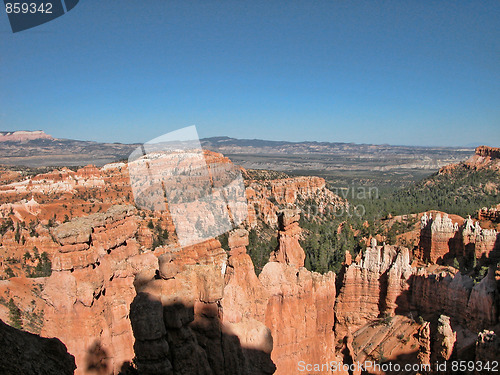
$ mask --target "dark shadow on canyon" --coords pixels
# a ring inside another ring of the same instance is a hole
[[[103,347],[100,340],[96,340],[87,350],[85,358],[85,370],[90,373],[100,375],[108,374],[110,365],[107,351]]]
[[[491,259],[494,261],[499,262],[500,260],[500,233],[498,233],[495,240],[494,249],[490,255],[490,259]]]
[[[134,349],[135,355],[133,368],[128,363],[124,363],[122,374],[163,374],[182,375],[186,374],[199,375],[209,374],[220,375],[273,374],[276,368],[270,357],[270,350],[261,350],[243,347],[238,337],[227,327],[221,322],[222,308],[215,302],[207,303],[198,301],[192,305],[188,305],[178,302],[163,304],[160,299],[145,293],[139,293],[130,306],[130,318],[135,338]]]

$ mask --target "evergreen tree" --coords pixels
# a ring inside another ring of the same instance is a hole
[[[11,297],[8,303],[9,313],[10,323],[11,321],[11,326],[18,329],[22,329],[22,325],[21,312],[19,308],[16,305],[12,298]]]

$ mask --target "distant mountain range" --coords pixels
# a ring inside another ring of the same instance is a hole
[[[237,164],[250,169],[267,169],[290,172],[298,174],[314,174],[335,180],[345,178],[350,181],[358,179],[391,181],[395,178],[402,180],[413,180],[427,175],[445,165],[465,160],[474,152],[474,148],[428,147],[381,145],[332,142],[300,142],[272,141],[256,139],[238,139],[226,137],[213,137],[200,140],[203,148],[222,153],[230,158]],[[92,164],[100,166],[115,161],[127,159],[129,155],[140,144],[104,143],[66,139],[57,139],[41,131],[21,131],[7,132],[0,132],[0,164],[11,165],[20,165],[32,167],[53,166],[78,166]]]

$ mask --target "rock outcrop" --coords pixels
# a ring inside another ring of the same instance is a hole
[[[379,247],[374,239],[371,246],[366,249],[363,259],[358,263],[353,263],[346,268],[341,288],[339,292],[335,306],[335,331],[339,339],[346,335],[349,330],[354,331],[371,320],[383,315],[393,315],[398,308],[404,310],[408,307],[408,299],[409,279],[412,273],[409,261],[409,249],[385,245]]]
[[[106,212],[75,219],[54,229],[54,237],[61,245],[53,260],[53,273],[46,281],[41,297],[45,300],[44,319],[42,335],[59,338],[67,345],[69,352],[75,356],[77,367],[76,374],[83,374],[98,366],[103,372],[117,372],[134,358],[132,329],[128,317],[130,305],[136,295],[134,285],[135,276],[152,277],[158,267],[157,258],[151,253],[141,253],[139,244],[135,238],[138,226],[135,209],[130,206],[115,206]]]
[[[2,354],[0,357],[0,373],[7,375],[12,375],[23,374],[27,375],[50,374],[73,374],[76,367],[74,357],[68,353],[65,345],[55,338],[45,338],[26,332],[21,331],[9,326],[0,320],[0,345],[2,349]]]
[[[296,177],[290,178],[261,181],[250,180],[247,184],[246,194],[249,205],[249,223],[251,227],[257,222],[252,218],[258,218],[274,228],[278,223],[276,214],[278,210],[276,204],[287,207],[295,207],[300,206],[304,207],[304,215],[321,215],[328,212],[333,213],[340,209],[345,207],[346,202],[326,187],[326,181],[318,177]]]
[[[485,362],[500,358],[500,339],[497,334],[493,331],[489,330],[484,330],[478,334],[478,337],[476,341],[475,360],[478,361]],[[484,372],[478,372],[481,373],[488,373],[490,372],[485,370]]]
[[[419,247],[419,254],[421,259],[425,261],[429,261],[433,263],[441,262],[446,257],[453,257],[463,255],[463,247],[460,242],[459,235],[459,227],[457,223],[453,223],[450,217],[446,214],[437,213],[434,219],[431,215],[424,214],[421,219],[421,229]]]
[[[298,226],[299,212],[286,210],[279,215],[280,228],[278,249],[271,256],[270,262],[265,265],[258,279],[270,295],[267,305],[265,316],[265,325],[271,329],[274,345],[271,357],[277,368],[276,375],[293,373],[297,368],[297,363],[302,360],[308,363],[324,363],[335,357],[335,336],[333,331],[335,295],[335,275],[332,271],[323,275],[306,270],[303,266],[305,255],[298,241],[299,228]],[[293,319],[299,315],[302,319]]]
[[[137,209],[129,205],[133,198],[127,179],[127,165],[115,163],[99,169],[90,165],[77,171],[61,169],[24,180],[16,175],[7,175],[8,184],[0,186],[0,214],[2,224],[0,267],[12,266],[16,276],[0,282],[0,294],[7,296],[11,291],[17,306],[23,311],[22,323],[29,329],[34,316],[40,320],[41,335],[59,338],[75,357],[78,373],[118,373],[134,363],[142,374],[296,374],[298,362],[321,363],[334,360],[346,363],[366,359],[432,362],[431,358],[450,359],[474,346],[477,332],[495,327],[499,322],[499,285],[493,268],[484,279],[476,281],[452,268],[420,261],[441,262],[451,257],[465,257],[471,254],[489,261],[496,257],[499,241],[498,233],[481,223],[451,215],[423,216],[420,250],[413,254],[406,248],[372,243],[363,254],[353,257],[349,253],[338,278],[331,272],[323,275],[305,270],[297,202],[306,218],[346,203],[327,189],[324,179],[306,177],[247,182],[248,219],[244,226],[253,228],[257,234],[265,227],[266,235],[277,229],[278,244],[257,278],[248,250],[248,232],[240,227],[228,235],[228,252],[213,238],[191,246],[179,247],[170,214]],[[37,267],[31,259],[15,267],[9,259],[20,259],[35,246],[41,251],[46,251],[52,263],[52,276],[26,279],[22,275],[23,266]],[[490,358],[495,349],[493,336],[485,333],[477,341],[476,358]],[[226,163],[218,154],[206,153],[206,160],[215,174],[218,162]],[[8,318],[8,307],[0,304],[0,316]],[[476,157],[492,159],[491,154]]]
[[[278,213],[279,228],[278,235],[278,248],[271,254],[270,261],[284,263],[296,268],[304,267],[305,254],[299,243],[299,240],[301,229],[298,222],[300,218],[300,211],[296,210],[286,209]]]
[[[424,269],[419,269],[410,279],[410,296],[411,308],[427,314],[446,314],[462,325],[473,331],[477,331],[483,327],[495,326],[499,321],[499,314],[496,302],[499,291],[492,269],[479,283],[475,284],[471,278],[463,275],[459,272],[454,275],[443,271],[436,273],[429,273]]]
[[[434,342],[433,353],[434,357],[434,361],[444,362],[450,359],[453,351],[457,336],[456,332],[453,331],[450,322],[450,317],[443,315],[441,315],[438,320],[437,330],[435,335]]]
[[[481,208],[478,212],[478,219],[481,220],[487,220],[493,222],[500,222],[500,204],[496,205],[498,206],[488,208],[486,207]]]
[[[474,222],[470,217],[465,220],[459,217],[455,218],[455,222],[446,214],[437,213],[434,219],[430,213],[429,217],[425,212],[421,218],[421,226],[419,246],[416,254],[421,260],[428,261],[432,263],[443,263],[443,261],[463,257],[469,258],[473,257],[480,258],[500,259],[500,234],[494,229],[482,229],[478,221]]]
[[[499,158],[500,158],[500,148],[491,147],[487,146],[478,146],[475,151],[475,155],[482,157],[488,157],[492,159]]]
[[[448,173],[456,169],[469,169],[476,170],[483,169],[487,168],[493,170],[500,171],[500,148],[491,147],[487,146],[480,146],[475,149],[475,153],[469,159],[464,162],[458,164],[454,164],[446,166],[440,169],[439,174]]]
[[[320,363],[332,358],[334,354],[333,311],[335,295],[335,274],[321,275],[307,271],[294,259],[304,259],[303,251],[298,242],[297,212],[285,212],[281,216],[282,229],[293,239],[280,242],[277,252],[281,254],[295,254],[295,257],[279,256],[267,264],[258,278],[255,274],[252,262],[245,249],[248,244],[248,231],[239,228],[230,233],[228,243],[230,248],[228,260],[217,240],[197,245],[196,249],[190,248],[179,249],[160,256],[159,277],[142,284],[136,284],[138,294],[131,307],[131,318],[136,340],[135,348],[139,370],[148,373],[153,373],[262,374],[288,374],[296,370],[298,361],[304,360],[310,363]],[[295,229],[292,237],[290,226]]]
[[[500,260],[500,234],[494,229],[482,229],[478,221],[474,222],[470,217],[465,220],[462,232],[462,238],[464,250],[464,255],[469,256],[473,256],[478,259],[487,258],[494,260]]]
[[[240,277],[244,279],[249,275],[244,252],[245,234],[238,231],[231,238],[233,263],[228,266],[226,254],[216,239],[187,248],[179,249],[161,258],[159,278],[153,278],[147,282],[136,285],[138,293],[131,306],[130,316],[136,341],[134,345],[139,373],[154,374],[272,374],[275,368],[270,358],[272,347],[272,339],[268,328],[252,317],[252,312],[243,313],[232,307],[233,302],[238,308],[244,303],[241,296],[230,290],[237,287],[236,282]],[[228,301],[223,300],[226,272],[230,268],[234,268],[228,278]],[[166,271],[163,262],[176,264],[175,270],[171,267]],[[223,313],[226,306],[229,315],[226,319]],[[248,287],[244,283],[239,289]]]

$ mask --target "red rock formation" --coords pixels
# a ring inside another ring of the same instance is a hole
[[[333,325],[333,310],[335,299],[335,275],[331,272],[324,275],[310,272],[303,268],[297,269],[284,263],[270,262],[264,268],[258,278],[271,295],[266,310],[266,325],[271,329],[274,345],[271,357],[277,368],[276,375],[295,373],[298,362],[302,360],[308,363],[324,363],[335,358],[335,351]]]
[[[480,146],[475,149],[475,154],[466,161],[462,163],[449,165],[442,168],[439,171],[440,174],[446,174],[451,172],[457,169],[468,169],[477,170],[487,168],[493,170],[500,171],[500,165],[499,148],[490,147],[486,146]]]
[[[398,248],[391,246],[377,246],[376,241],[372,239],[372,246],[367,248],[361,262],[352,264],[346,268],[342,285],[335,306],[335,332],[339,339],[345,336],[349,330],[354,331],[368,322],[384,314],[393,315],[397,307],[405,308],[408,303],[405,294],[409,288],[409,279],[412,273],[409,263],[409,251],[405,248]]]
[[[441,315],[438,320],[437,332],[435,336],[434,343],[433,351],[434,361],[438,361],[441,362],[449,360],[452,354],[457,337],[457,333],[453,331],[451,326],[449,316]]]
[[[289,256],[280,257],[266,265],[258,279],[245,247],[248,243],[248,233],[238,228],[229,235],[230,256],[227,262],[218,242],[200,244],[195,247],[175,250],[160,256],[159,274],[161,278],[137,285],[138,295],[134,303],[131,314],[136,340],[135,348],[140,369],[154,373],[169,373],[170,369],[174,370],[196,368],[196,373],[237,374],[250,369],[252,373],[270,373],[275,370],[269,359],[269,353],[276,366],[276,374],[288,374],[296,371],[298,362],[302,359],[308,363],[320,363],[334,358],[333,310],[335,294],[335,274],[322,275],[309,272],[295,262],[288,262]],[[282,241],[278,252],[282,254],[294,254],[303,260],[303,251],[296,242]],[[297,223],[298,216],[285,214],[281,218],[284,232]],[[180,337],[192,337],[178,349]],[[158,311],[153,315],[141,318],[149,310]],[[189,358],[191,363],[186,363],[188,352],[193,353]],[[196,341],[204,344],[199,347]]]
[[[500,236],[495,229],[482,229],[478,221],[474,222],[470,217],[464,221],[461,217],[453,216],[453,220],[446,214],[436,213],[434,220],[431,213],[428,217],[425,213],[421,218],[421,230],[418,250],[416,254],[419,259],[436,263],[441,263],[446,260],[463,257],[470,258],[472,255],[479,259],[483,257],[493,259],[500,259]]]
[[[418,331],[418,335],[419,349],[417,357],[419,364],[430,365],[431,361],[431,343],[430,322],[424,322]]]
[[[498,297],[498,288],[492,270],[480,283],[475,284],[468,276],[464,276],[459,272],[454,275],[445,272],[431,273],[424,269],[419,269],[411,279],[410,296],[411,306],[422,313],[435,314],[441,313],[449,316],[463,326],[473,331],[493,326],[499,322],[499,317],[495,301]]]
[[[262,295],[262,304],[266,305],[265,292],[253,273],[253,267],[244,247],[247,242],[246,232],[238,231],[231,235],[229,243],[232,247],[230,261],[227,266],[227,256],[216,240],[164,254],[160,258],[160,279],[151,279],[147,282],[136,285],[138,294],[131,307],[131,318],[136,342],[134,346],[140,373],[155,374],[195,374],[272,374],[275,368],[268,356],[272,348],[272,339],[267,328],[254,317],[264,315],[255,296]],[[241,311],[244,306],[250,310]]]
[[[500,291],[499,286],[495,277],[495,271],[493,267],[490,267],[487,275],[477,284],[472,288],[467,305],[467,315],[471,321],[468,325],[478,330],[484,327],[492,326],[500,322],[500,317],[497,302],[500,297]]]
[[[248,232],[239,228],[230,234],[228,241],[230,249],[230,255],[225,273],[225,284],[223,298],[221,302],[223,313],[223,320],[224,326],[238,337],[243,348],[248,363],[252,363],[254,357],[248,354],[250,349],[254,353],[258,353],[270,355],[273,348],[273,339],[271,331],[265,324],[265,315],[269,297],[269,293],[259,280],[255,274],[254,267],[250,257],[245,251],[248,244]]]
[[[463,250],[460,239],[459,226],[457,222],[453,223],[450,217],[446,214],[437,213],[433,219],[431,214],[428,218],[425,213],[421,220],[421,232],[419,246],[419,254],[421,259],[434,263],[441,262],[446,256],[451,257],[459,256],[463,255]]]
[[[434,322],[439,313],[450,316],[452,328],[457,321],[467,330],[476,331],[498,324],[498,287],[493,274],[476,284],[467,276],[445,272],[443,267],[431,266],[417,270],[410,267],[410,255],[407,249],[373,244],[351,264],[348,260],[335,307],[335,275],[311,273],[304,268],[304,253],[299,243],[299,215],[291,209],[283,211],[278,221],[275,202],[285,205],[312,200],[319,210],[344,202],[326,189],[323,179],[305,178],[250,182],[245,192],[250,203],[248,224],[255,227],[259,219],[278,228],[279,245],[258,278],[255,274],[252,262],[246,251],[248,233],[238,229],[229,235],[229,258],[216,239],[181,249],[175,242],[174,225],[168,213],[138,212],[132,207],[111,207],[117,203],[131,202],[133,198],[128,183],[127,166],[117,163],[100,169],[87,167],[77,172],[63,170],[0,187],[0,202],[12,205],[0,210],[3,220],[26,221],[26,227],[19,230],[26,238],[26,246],[47,250],[53,262],[53,276],[34,280],[13,278],[0,283],[0,292],[11,290],[25,310],[33,297],[45,310],[43,334],[60,338],[76,358],[79,374],[94,366],[116,372],[136,355],[141,370],[162,373],[197,373],[218,374],[271,373],[276,365],[278,374],[296,373],[298,361],[321,363],[337,358],[334,339],[348,337],[346,361],[357,359],[371,343],[370,356],[383,351],[381,345],[401,355],[417,342],[396,339],[400,333],[413,337],[419,325],[401,315],[415,310]],[[474,253],[491,257],[494,238],[476,225],[462,227],[456,217],[450,216],[452,229],[444,215],[429,225],[429,259],[437,261],[445,256]],[[5,253],[20,257],[25,250],[15,238],[15,230],[8,230],[1,239]],[[430,339],[425,344],[426,331],[422,333],[422,361],[430,355]],[[206,154],[206,160],[224,163],[218,154]],[[36,219],[33,226],[38,237],[29,235],[29,221]],[[40,286],[44,289],[38,298],[31,293]],[[65,215],[78,218],[60,225]],[[0,305],[0,316],[6,317],[9,311]],[[168,240],[158,241],[166,228]],[[457,345],[464,340],[457,330]],[[50,219],[55,228],[47,229]],[[132,325],[136,341],[133,347]]]
[[[248,244],[248,231],[239,229],[232,232],[229,237],[228,244],[231,249],[225,273],[226,284],[224,288],[224,296],[222,303],[224,313],[223,322],[233,326],[233,328],[238,331],[237,325],[244,325],[246,319],[253,319],[264,324],[265,320],[265,314],[269,293],[264,287],[256,276],[251,258],[246,252],[246,247]],[[248,344],[255,340],[250,338],[244,339],[239,335],[240,339]]]
[[[411,288],[410,302],[412,309],[417,310],[422,314],[427,313],[441,313],[452,317],[460,322],[465,322],[467,318],[467,305],[470,293],[474,283],[468,276],[464,276],[459,273],[455,275],[439,270],[435,273],[422,267],[416,271],[414,275],[410,280]]]
[[[500,234],[494,229],[482,229],[478,221],[474,222],[470,217],[465,221],[462,233],[462,240],[466,255],[472,255],[479,259],[484,257],[496,260],[500,259]]]
[[[279,262],[284,263],[296,268],[302,267],[304,266],[305,254],[299,243],[299,241],[301,230],[298,223],[300,216],[300,211],[287,209],[282,211],[278,215],[279,220],[278,243],[279,241],[278,248],[271,254],[270,259],[271,262]]]
[[[483,157],[488,157],[493,159],[496,158],[500,158],[500,148],[491,147],[487,146],[478,146],[475,151],[475,155],[477,155]]]
[[[256,216],[261,219],[267,224],[273,227],[277,225],[276,214],[277,208],[271,201],[283,206],[295,206],[299,203],[305,207],[304,215],[321,215],[328,211],[333,212],[346,205],[345,201],[331,191],[326,188],[326,183],[324,179],[316,177],[295,177],[291,178],[261,181],[249,180],[247,190],[247,197],[252,217]]]
[[[128,314],[129,307],[135,296],[134,279],[136,275],[147,274],[152,277],[157,266],[157,258],[151,253],[140,254],[138,243],[134,238],[138,226],[133,207],[127,206],[115,206],[107,212],[73,220],[56,228],[53,235],[61,245],[60,252],[53,257],[53,273],[47,280],[42,296],[46,303],[42,335],[60,338],[75,357],[77,366],[77,374],[87,373],[92,368],[89,357],[96,349],[105,354],[106,361],[103,365],[106,371],[119,371],[123,364],[131,361],[134,357],[132,332]]]
[[[271,256],[270,262],[265,265],[259,277],[260,282],[270,294],[265,316],[265,323],[271,330],[274,341],[274,347],[271,357],[278,368],[276,374],[289,374],[295,372],[299,361],[303,359],[307,363],[323,363],[334,358],[333,308],[335,300],[335,276],[332,272],[322,275],[308,271],[303,266],[305,255],[298,241],[299,230],[298,223],[300,215],[297,211],[285,210],[279,216],[280,227],[278,248]],[[302,319],[293,319],[298,315]]]
[[[495,207],[491,207],[491,208],[484,207],[478,211],[478,220],[486,220],[494,222],[500,222],[500,204]]]

